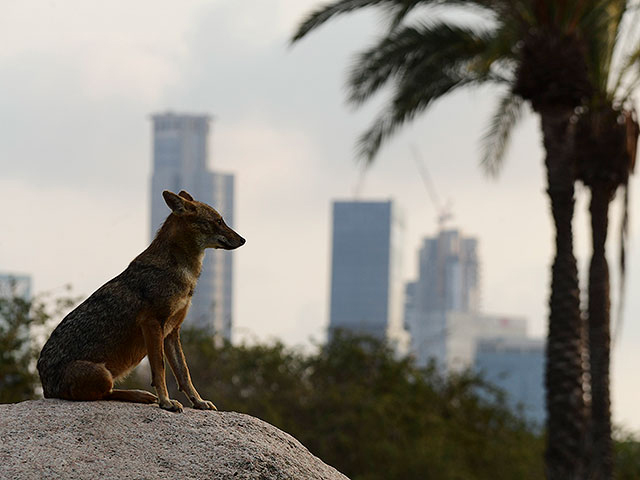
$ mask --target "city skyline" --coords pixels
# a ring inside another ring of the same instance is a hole
[[[237,174],[236,227],[248,243],[235,253],[236,295],[233,336],[238,341],[282,339],[286,344],[308,347],[325,335],[328,317],[331,198],[394,198],[405,212],[405,280],[417,276],[408,263],[420,246],[422,238],[437,233],[438,210],[425,191],[410,151],[419,150],[445,204],[451,203],[455,226],[481,238],[483,309],[492,312],[508,312],[528,318],[532,336],[546,335],[553,232],[551,226],[538,118],[529,112],[517,126],[499,178],[488,179],[479,165],[481,139],[501,92],[490,87],[458,93],[438,103],[396,135],[366,172],[355,160],[355,142],[381,108],[382,96],[358,111],[345,107],[344,83],[353,54],[372,42],[381,26],[377,14],[364,12],[329,25],[291,49],[287,43],[300,19],[321,2],[309,0],[248,1],[242,3],[218,0],[99,2],[70,0],[63,3],[12,2],[3,13],[0,48],[0,68],[5,89],[0,115],[5,132],[0,147],[0,196],[7,205],[0,242],[0,269],[33,274],[33,292],[63,292],[62,286],[72,284],[77,295],[87,295],[118,273],[148,245],[150,149],[148,112],[172,110],[214,113],[215,139],[210,146],[216,169]],[[632,320],[640,314],[640,257],[637,252],[637,175],[631,178],[631,220],[623,323],[613,316],[612,382],[614,422],[640,430],[635,399],[640,395],[640,380],[635,372],[640,344],[640,326]],[[589,193],[579,185],[576,193],[575,250],[584,291],[591,249],[588,216]],[[608,250],[614,310],[618,307],[617,251],[620,213],[619,196],[612,210]]]

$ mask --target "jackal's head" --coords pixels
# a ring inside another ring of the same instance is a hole
[[[178,217],[184,228],[188,230],[202,248],[218,248],[230,250],[238,248],[244,244],[245,240],[225,223],[221,215],[213,207],[201,202],[195,201],[189,193],[182,191],[178,194],[164,190],[163,198],[174,214]]]

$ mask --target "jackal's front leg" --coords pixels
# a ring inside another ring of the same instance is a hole
[[[163,334],[161,326],[156,322],[152,320],[145,322],[141,325],[148,357],[152,374],[152,384],[155,388],[157,393],[159,406],[164,409],[176,412],[183,412],[183,407],[178,401],[170,399],[168,393],[166,385],[164,360],[163,339]]]
[[[197,409],[212,410],[217,410],[216,406],[210,401],[202,399],[196,390],[192,383],[185,357],[181,346],[179,334],[179,329],[177,328],[166,337],[164,341],[164,345],[167,358],[177,381],[180,390],[185,393],[192,403],[193,407]]]

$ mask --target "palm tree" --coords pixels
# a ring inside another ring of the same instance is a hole
[[[628,198],[628,178],[634,167],[639,129],[631,96],[634,88],[640,80],[639,70],[640,44],[637,39],[623,32],[623,18],[630,20],[630,25],[636,24],[637,9],[631,10],[628,1],[610,2],[609,27],[600,38],[593,40],[588,58],[590,73],[596,92],[581,111],[576,127],[577,143],[575,153],[578,177],[591,191],[590,211],[593,249],[589,272],[589,290],[587,310],[589,358],[591,386],[591,405],[589,422],[589,479],[610,479],[613,474],[613,454],[609,383],[610,345],[610,306],[609,273],[605,252],[608,224],[609,205],[619,188],[624,190],[623,233],[621,237],[621,275],[624,280],[624,245],[626,230]]]
[[[625,220],[626,216],[627,185],[629,174],[633,168],[638,132],[638,127],[632,112],[615,109],[609,102],[599,106],[594,105],[581,115],[577,123],[576,136],[581,139],[576,148],[577,177],[591,190],[590,212],[593,250],[589,270],[587,317],[591,398],[588,438],[589,479],[610,479],[613,474],[613,454],[609,383],[610,345],[610,308],[609,271],[605,253],[605,245],[607,237],[609,205],[619,187],[625,188]]]
[[[502,87],[503,95],[489,128],[483,163],[489,172],[497,172],[511,129],[520,117],[525,101],[539,114],[546,156],[548,190],[556,234],[555,243],[556,250],[552,271],[546,375],[547,399],[547,477],[551,479],[579,479],[585,474],[583,458],[586,418],[583,384],[583,346],[576,261],[573,252],[572,229],[576,167],[574,151],[575,129],[575,108],[594,95],[592,42],[611,31],[613,1],[548,0],[339,0],[312,13],[299,27],[292,40],[296,42],[332,18],[363,8],[376,7],[383,9],[389,19],[389,30],[373,47],[361,53],[349,77],[350,102],[360,105],[385,86],[393,86],[393,95],[386,109],[359,140],[360,155],[368,162],[373,161],[381,146],[400,126],[428,108],[436,100],[460,88],[490,83]],[[477,23],[458,23],[450,17],[438,16],[437,7],[460,7],[477,15]]]

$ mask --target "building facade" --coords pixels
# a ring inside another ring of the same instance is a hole
[[[471,333],[478,332],[485,323],[492,323],[488,320],[479,318],[479,266],[477,249],[478,243],[476,238],[463,236],[457,229],[441,230],[437,236],[425,238],[418,255],[418,279],[407,284],[405,292],[405,324],[411,335],[411,351],[419,365],[425,365],[433,359],[442,367],[448,369],[455,364],[468,365],[473,362],[473,353],[469,354],[470,345],[468,340]]]
[[[418,258],[418,279],[407,284],[405,292],[405,323],[411,335],[411,353],[419,366],[425,366],[432,362],[445,374],[474,368],[490,383],[504,390],[507,395],[508,405],[515,410],[520,408],[527,419],[539,425],[544,421],[544,402],[543,375],[544,341],[527,337],[527,323],[524,317],[485,314],[480,308],[480,285],[478,243],[475,238],[465,237],[457,230],[443,230],[437,236],[424,239]]]
[[[502,389],[506,394],[506,402],[513,410],[521,410],[526,418],[541,428],[544,424],[546,416],[545,407],[544,372],[545,344],[543,339],[520,338],[495,338],[478,341],[475,358],[475,369],[490,383]]]
[[[435,237],[424,239],[419,254],[419,277],[416,283],[415,292],[415,305],[419,311],[427,313],[452,311],[473,313],[479,311],[479,266],[477,249],[478,243],[476,238],[463,236],[458,230],[443,230]]]
[[[403,326],[402,313],[402,283],[401,244],[403,229],[402,219],[392,201],[335,201],[333,205],[333,221],[329,333],[342,329],[387,340],[402,354],[407,350],[408,336]]]
[[[516,339],[526,337],[526,319],[519,317],[512,317],[482,314],[474,312],[465,312],[450,311],[446,312],[434,312],[414,318],[410,326],[411,342],[411,351],[418,365],[424,366],[433,361],[445,372],[453,372],[465,370],[473,367],[477,351],[478,342],[493,338]]]
[[[208,169],[208,136],[210,128],[210,117],[205,115],[190,115],[170,113],[152,115],[153,143],[153,168],[150,191],[151,209],[150,238],[153,239],[158,230],[170,212],[162,196],[162,190],[170,190],[177,193],[181,190],[187,190],[197,200],[213,206],[224,218],[226,223],[233,228],[234,222],[234,175],[215,172]],[[233,257],[230,251],[207,249],[202,270],[185,324],[203,329],[229,340],[231,339],[233,320]]]

